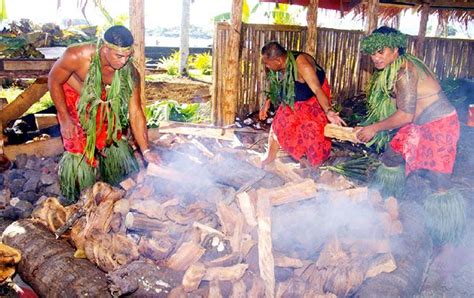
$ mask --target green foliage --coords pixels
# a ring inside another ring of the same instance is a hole
[[[331,165],[320,167],[320,169],[326,169],[340,174],[348,178],[363,182],[367,182],[374,170],[381,163],[377,160],[365,155],[363,156],[353,156],[348,160],[339,163],[335,165]]]
[[[190,58],[191,62],[190,63],[190,67],[200,70],[203,75],[211,75],[212,73],[212,55],[208,52],[204,52],[206,53],[201,53],[192,55]]]
[[[180,104],[176,101],[172,100],[168,100],[164,101],[160,101],[146,107],[145,112],[148,127],[159,127],[160,122],[167,121],[194,122],[204,122],[210,120],[210,102],[201,104],[200,103]]]
[[[273,24],[288,25],[293,25],[297,24],[295,14],[290,12],[289,9],[291,5],[289,4],[276,3],[274,8],[273,11],[265,13],[265,16],[274,18],[273,19]],[[296,15],[299,13],[297,11]]]
[[[407,44],[407,37],[405,34],[399,33],[381,34],[383,33],[374,33],[362,39],[361,46],[361,51],[366,54],[373,54],[379,50],[386,48],[384,47],[393,48],[406,48]]]
[[[130,174],[139,170],[138,164],[134,156],[131,148],[128,144],[127,140],[122,139],[117,142],[107,147],[103,150],[104,157],[100,156],[99,166],[101,175],[104,181],[112,185],[116,185],[123,180]]]
[[[84,155],[65,152],[62,157],[59,163],[59,172],[60,188],[62,193],[67,200],[68,205],[76,202],[79,197],[80,191],[94,184],[96,177],[96,169],[87,163]]]
[[[159,65],[166,70],[167,74],[170,75],[174,76],[178,75],[179,71],[179,67],[180,51],[176,51],[171,54],[171,55],[167,57],[163,57],[159,59]]]
[[[266,93],[269,98],[274,106],[281,104],[288,105],[293,109],[294,105],[295,94],[294,87],[294,82],[296,81],[297,75],[296,61],[291,51],[288,51],[285,69],[285,74],[284,72],[283,76],[280,80],[279,73],[271,70],[268,73],[267,77],[269,81],[270,85],[269,89]]]

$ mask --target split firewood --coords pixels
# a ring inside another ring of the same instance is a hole
[[[145,237],[141,237],[138,245],[138,249],[139,253],[153,260],[157,261],[166,259],[170,254],[174,248],[175,242],[172,238],[166,235],[162,235],[164,236],[157,239]]]
[[[330,123],[329,123],[325,126],[324,130],[324,134],[325,136],[331,138],[335,138],[344,141],[349,141],[353,143],[360,143],[360,142],[357,137],[356,133],[352,127],[345,127]]]
[[[259,276],[255,275],[252,280],[252,285],[250,289],[248,290],[246,298],[247,297],[264,297],[265,289],[264,283],[262,279]]]
[[[201,232],[201,241],[208,235],[210,235],[215,234],[220,236],[223,238],[227,237],[220,231],[206,225],[202,224],[198,222],[194,222],[192,226],[195,228],[199,229]]]
[[[392,220],[398,220],[399,216],[398,205],[397,199],[393,197],[388,197],[384,202],[384,206],[386,210],[389,214]]]
[[[140,233],[148,233],[151,231],[165,231],[168,229],[166,224],[165,224],[160,220],[155,219],[147,216],[143,214],[134,212],[129,212],[125,218],[125,225],[128,230],[134,231]]]
[[[374,239],[350,238],[341,238],[341,242],[346,246],[350,247],[349,249],[352,255],[371,255],[383,253],[387,253],[391,251],[390,242],[388,238]]]
[[[295,183],[291,182],[287,183],[281,187],[269,189],[261,188],[257,190],[258,201],[264,196],[268,196],[270,199],[272,205],[278,205],[295,202],[308,199],[314,197],[317,191],[316,185],[312,179],[304,179],[303,181]]]
[[[276,174],[281,177],[287,182],[300,182],[304,180],[304,178],[302,177],[294,171],[297,168],[292,167],[292,165],[284,163],[281,160],[277,159],[276,160],[265,167],[265,170],[267,170]]]
[[[179,271],[184,271],[190,266],[194,263],[198,261],[204,253],[206,251],[199,244],[192,242],[184,242],[177,250],[165,263],[166,266],[174,270]]]
[[[196,290],[201,282],[206,272],[206,267],[201,263],[197,262],[193,264],[186,270],[186,271],[183,277],[182,285],[185,292],[190,292]]]
[[[239,216],[239,211],[235,208],[232,207],[228,205],[223,202],[219,202],[217,205],[217,214],[219,219],[222,226],[222,231],[225,235],[229,236],[233,235],[238,216]]]
[[[389,273],[394,271],[397,267],[394,259],[391,253],[384,253],[386,254],[381,254],[376,256],[373,260],[371,260],[369,266],[368,264],[368,269],[365,275],[365,278],[369,278],[374,277],[381,273]]]
[[[282,297],[296,297],[302,295],[306,290],[306,286],[307,288],[306,282],[300,278],[295,277],[297,278],[291,278],[286,289],[282,294]],[[318,292],[313,289],[313,294],[317,294]]]
[[[110,225],[112,218],[115,200],[112,196],[108,198],[100,201],[99,205],[95,209],[94,211],[86,214],[86,225],[84,228],[84,234],[87,235],[98,232],[108,233],[110,229]]]
[[[130,209],[130,201],[126,199],[123,199],[119,200],[114,203],[113,210],[114,213],[118,213],[124,216],[126,216],[128,213]]]
[[[136,186],[136,182],[131,178],[128,178],[120,182],[120,186],[125,190],[127,191],[131,189],[135,186]]]
[[[194,138],[190,140],[190,143],[196,146],[196,148],[200,150],[205,156],[209,158],[213,158],[215,155],[214,153],[210,151],[207,147],[195,138]]]
[[[265,285],[265,295],[268,297],[273,297],[275,293],[275,284],[274,259],[272,249],[271,220],[271,206],[269,198],[264,196],[263,197],[259,197],[257,204],[258,239],[258,253],[260,276],[263,280]]]
[[[236,281],[240,279],[244,274],[248,267],[248,264],[237,264],[233,266],[227,267],[215,267],[207,268],[206,272],[202,280],[213,281],[211,280],[226,281]]]
[[[232,283],[232,292],[230,296],[232,298],[242,298],[246,297],[247,288],[243,280],[239,280],[237,281]]]
[[[181,183],[181,182],[185,181],[185,176],[181,173],[174,169],[161,165],[157,165],[153,163],[149,163],[147,169],[147,175],[161,178],[163,179]]]
[[[250,234],[244,234],[242,235],[241,252],[243,256],[247,256],[250,250],[254,247],[256,243],[255,241]]]
[[[342,248],[339,240],[335,238],[327,242],[323,248],[315,265],[319,268],[337,267],[340,263],[349,263],[350,258],[346,252]]]
[[[67,219],[67,215],[66,208],[60,204],[57,198],[50,197],[45,200],[32,211],[31,217],[39,219],[47,226],[50,231],[55,231],[59,228],[64,225]]]
[[[168,219],[165,215],[165,210],[161,204],[152,199],[146,199],[144,200],[133,200],[130,205],[130,209],[137,212],[145,215],[150,218],[157,219],[164,221]]]
[[[302,260],[295,258],[288,257],[280,253],[274,253],[274,256],[275,266],[280,267],[296,268],[300,268],[303,267],[303,263]]]
[[[218,280],[211,280],[209,286],[209,295],[208,297],[218,298],[222,298],[223,297],[221,291],[220,287],[219,283],[220,284]]]
[[[248,192],[244,192],[237,194],[237,202],[240,209],[245,219],[247,224],[251,227],[255,227],[257,224],[255,213],[255,208],[252,202],[252,200]]]
[[[132,202],[136,200],[142,201],[141,200],[149,199],[154,193],[154,189],[151,185],[147,184],[143,184],[136,187],[132,190],[132,192],[128,198],[128,200]]]
[[[241,254],[239,253],[232,253],[219,258],[204,262],[207,268],[208,267],[229,267],[241,262],[243,258]]]
[[[327,272],[328,276],[326,281],[324,285],[324,292],[330,292],[340,297],[345,297],[356,289],[361,285],[364,280],[364,273],[361,269],[356,266],[352,266],[343,264],[339,264],[339,265],[335,267],[331,267]]]
[[[334,201],[345,200],[349,199],[353,202],[361,202],[366,200],[369,198],[369,194],[368,187],[356,187],[358,188],[353,188],[347,189],[340,191],[334,192],[330,192],[329,195],[330,199]]]

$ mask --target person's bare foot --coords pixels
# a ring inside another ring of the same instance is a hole
[[[271,163],[275,160],[275,157],[272,158],[271,156],[267,155],[265,155],[260,161],[259,166],[258,164],[259,168],[264,169],[265,167],[266,166]]]

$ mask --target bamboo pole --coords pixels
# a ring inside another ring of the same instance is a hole
[[[242,25],[242,10],[243,0],[233,0],[232,11],[232,17],[230,35],[230,39],[228,47],[228,53],[225,58],[226,59],[224,77],[224,84],[223,113],[223,119],[221,119],[220,124],[225,125],[233,124],[235,119],[237,108],[237,103],[239,91],[240,76],[241,72],[239,60],[241,31]]]
[[[307,7],[307,17],[306,15],[307,23],[307,40],[305,46],[305,52],[309,54],[314,57],[316,56],[317,44],[317,13],[319,0],[310,0],[309,4]]]
[[[429,15],[430,5],[426,3],[424,5],[423,3],[421,10],[421,14],[420,25],[418,35],[416,42],[415,53],[417,56],[421,56],[423,52],[423,47],[426,34],[427,24]]]
[[[137,65],[140,76],[140,98],[142,105],[143,110],[146,104],[145,101],[145,40],[144,7],[144,0],[129,0],[129,7],[130,25],[132,34],[134,38],[134,46],[133,44],[135,64]]]

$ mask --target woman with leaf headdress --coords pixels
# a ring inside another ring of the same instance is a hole
[[[146,120],[140,103],[139,76],[131,58],[133,41],[132,33],[124,26],[113,26],[106,31],[103,39],[96,44],[91,43],[74,45],[68,48],[63,55],[54,65],[49,75],[48,81],[50,93],[57,110],[65,152],[60,162],[59,176],[62,193],[70,202],[74,202],[82,189],[92,185],[99,174],[104,181],[116,185],[127,175],[138,169],[132,150],[122,133],[123,129],[127,128],[130,120],[131,131],[145,159],[149,162],[159,163],[159,156],[154,152],[150,151],[147,136]]]
[[[299,161],[304,155],[312,166],[317,166],[330,156],[331,141],[324,136],[324,127],[328,121],[339,125],[345,123],[331,107],[329,84],[321,67],[317,65],[314,58],[306,53],[288,51],[277,42],[272,41],[266,44],[262,49],[262,61],[268,71],[267,75],[270,85],[267,94],[268,98],[260,112],[260,119],[264,120],[271,103],[278,108],[272,126],[269,138],[269,146],[266,156],[262,162],[262,167],[274,160],[280,146],[294,158]]]
[[[420,194],[416,192],[416,187],[407,194],[416,199],[421,198],[428,214],[427,224],[435,241],[441,243],[459,239],[462,234],[464,213],[464,199],[450,186],[450,176],[453,170],[460,131],[459,123],[456,111],[444,94],[438,81],[435,76],[419,58],[405,52],[407,37],[398,30],[384,26],[377,29],[370,35],[363,39],[361,46],[363,52],[370,55],[376,69],[369,84],[368,97],[368,115],[363,127],[358,128],[357,138],[380,151],[386,150],[382,159],[383,163],[377,170],[374,183],[387,195],[402,196],[401,190],[407,176],[410,181],[416,181],[415,177],[427,178],[431,184],[433,193]]]

